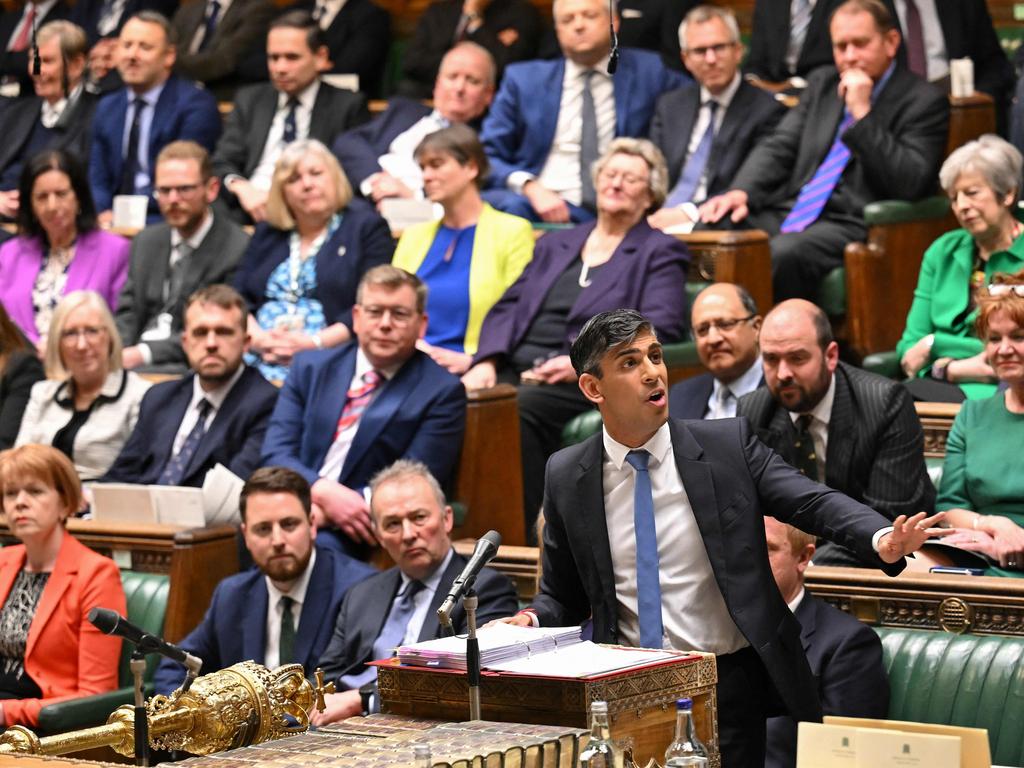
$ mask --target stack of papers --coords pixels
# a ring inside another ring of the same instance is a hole
[[[580,643],[581,627],[538,628],[520,627],[509,624],[496,624],[479,630],[477,634],[481,657],[481,667],[488,668],[515,659],[529,658],[561,648]],[[397,656],[401,664],[467,670],[466,638],[457,636],[431,640],[397,648]]]

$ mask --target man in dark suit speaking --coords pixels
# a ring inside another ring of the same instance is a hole
[[[390,657],[396,646],[443,637],[436,612],[468,560],[452,549],[449,535],[453,524],[452,512],[437,481],[423,463],[401,459],[371,479],[373,525],[378,539],[396,565],[370,578],[353,589],[342,604],[332,638],[319,664],[328,680],[336,681],[339,693],[327,695],[327,709],[311,718],[317,726],[378,708],[370,698],[375,690],[376,668],[365,666],[368,661]],[[483,568],[473,586],[479,601],[476,618],[480,623],[512,614],[517,608],[516,594],[508,578],[488,568]],[[466,632],[466,613],[460,602],[450,616],[455,633]]]
[[[890,521],[867,507],[805,478],[755,438],[744,419],[677,421],[668,419],[667,376],[661,346],[644,317],[631,310],[616,310],[595,316],[583,327],[570,352],[581,390],[601,411],[604,432],[554,455],[547,465],[545,487],[542,574],[538,595],[529,609],[509,621],[520,625],[561,626],[592,618],[594,640],[637,646],[702,650],[717,653],[719,731],[723,765],[733,768],[764,768],[766,716],[786,712],[798,720],[821,720],[815,683],[800,645],[799,627],[773,583],[765,542],[763,516],[768,513],[808,531],[836,538],[891,575],[902,571],[904,555],[919,548],[934,529],[923,513]]]

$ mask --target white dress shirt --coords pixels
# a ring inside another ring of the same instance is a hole
[[[453,556],[454,550],[450,549],[442,562],[430,576],[422,580],[423,588],[413,598],[414,610],[408,622],[405,634],[401,642],[405,645],[417,642],[428,614],[429,609],[437,590],[439,583]],[[398,595],[403,594],[406,587],[411,580],[405,573],[400,571],[401,579]]]
[[[719,132],[726,113],[741,83],[741,74],[737,71],[733,79],[720,95],[715,96],[703,86],[700,87],[700,107],[691,133],[687,151],[687,158],[691,158],[696,151],[708,127],[710,120],[710,110],[708,106],[709,101],[714,100],[718,105],[715,114],[715,135]],[[693,202],[701,203],[707,198],[707,166],[693,195]]]
[[[719,654],[731,653],[749,645],[729,613],[716,581],[697,522],[675,463],[669,427],[667,421],[642,448],[650,452],[649,471],[654,503],[659,560],[664,647],[682,650],[697,650]],[[640,639],[638,609],[634,507],[635,471],[625,460],[630,448],[617,442],[604,429],[603,434],[605,453],[603,465],[604,506],[611,550],[615,590],[618,606],[618,627],[621,640],[625,645],[638,646]]]
[[[582,197],[580,159],[582,132],[582,113],[586,69],[566,58],[556,130],[548,156],[537,180],[540,184],[574,205],[579,205]],[[616,115],[613,78],[607,74],[608,56],[589,69],[593,72],[590,84],[597,121],[599,155],[605,151],[615,135]],[[508,188],[521,195],[524,184],[536,177],[525,171],[515,171],[508,177]]]
[[[45,128],[52,129],[59,121],[69,104],[73,104],[80,97],[83,87],[80,82],[70,93],[69,95],[60,99],[56,102],[52,104],[44,100],[41,105],[40,121]]]
[[[417,199],[424,199],[422,171],[414,156],[414,151],[421,141],[429,134],[448,127],[450,123],[435,109],[394,138],[389,147],[388,152],[378,158],[378,163],[383,171],[396,179],[413,191]],[[371,189],[370,176],[359,181],[360,190],[365,197],[370,197]]]
[[[264,666],[272,670],[280,665],[280,635],[283,609],[282,598],[286,596],[292,598],[292,616],[297,636],[305,596],[316,559],[316,551],[313,547],[307,567],[295,581],[288,592],[282,592],[277,588],[269,577],[265,577],[265,582],[268,593],[268,607],[266,621],[266,640]]]
[[[811,411],[806,413],[812,417],[808,430],[813,438],[818,477],[818,482],[825,483],[826,458],[828,443],[828,432],[836,385],[835,375],[833,374],[828,388],[822,399]],[[789,415],[794,425],[803,413],[799,412],[790,412]]]
[[[318,9],[320,9],[318,24],[322,30],[327,31],[339,12],[344,6],[347,0],[317,0],[314,7],[314,12]]]
[[[245,368],[244,364],[239,367],[228,381],[220,387],[208,392],[202,389],[198,375],[193,377],[193,393],[186,411],[175,437],[171,455],[176,455],[181,449],[186,439],[199,420],[198,403],[204,399],[210,404],[204,427],[208,430],[231,390],[244,373]]]
[[[249,180],[253,187],[265,191],[270,189],[274,168],[285,146],[283,139],[286,118],[289,111],[288,103],[291,97],[287,94],[279,92],[277,108],[270,127],[261,157]],[[298,103],[296,107],[296,141],[308,137],[312,113],[320,85],[319,79],[314,79],[310,85],[296,96]]]
[[[150,184],[153,171],[150,167],[149,148],[151,129],[156,107],[166,83],[166,79],[141,95],[129,89],[127,95],[127,107],[122,138],[122,157],[127,157],[131,128],[135,115],[135,108],[133,104],[136,98],[140,98],[144,101],[146,106],[142,109],[138,124],[138,139],[137,170],[134,182],[135,189],[140,190],[146,189]]]
[[[759,355],[750,368],[734,381],[726,385],[716,378],[713,382],[712,391],[707,403],[707,411],[704,419],[731,418],[736,416],[738,398],[758,388],[763,377],[763,365]],[[721,400],[721,391],[727,387],[733,395],[727,399]]]
[[[787,604],[792,613],[796,613],[795,612],[803,600],[805,596],[805,589],[802,585],[799,591],[792,601],[789,601]]]
[[[949,75],[950,69],[947,49],[936,7],[935,0],[915,0],[921,19],[926,62],[927,80],[932,81],[941,79]],[[907,33],[906,0],[894,0],[899,22],[905,39]]]
[[[205,35],[207,22],[212,12],[212,6],[209,0],[207,0],[203,17],[189,45],[188,52],[193,53],[198,52]],[[220,6],[218,12],[216,23],[219,27],[231,5],[232,0],[218,0]]]

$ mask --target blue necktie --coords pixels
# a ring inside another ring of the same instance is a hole
[[[580,161],[581,195],[581,205],[590,210],[594,210],[596,203],[596,194],[592,174],[592,166],[599,158],[599,135],[594,97],[591,89],[594,71],[588,69],[583,75],[581,124]]]
[[[206,19],[203,37],[197,51],[203,51],[209,46],[212,41],[218,21],[220,9],[220,2],[217,0],[211,0],[210,7],[210,11]]]
[[[644,450],[634,450],[627,453],[626,460],[635,470],[634,505],[634,528],[636,543],[636,560],[639,628],[641,648],[663,648],[663,630],[661,606],[660,571],[652,489],[648,469],[649,453]]]
[[[715,134],[715,118],[718,102],[711,100],[705,104],[709,111],[709,123],[694,152],[687,159],[678,181],[665,203],[665,207],[674,207],[693,200],[695,194],[705,173]]]
[[[282,139],[285,144],[289,144],[295,141],[297,137],[297,126],[296,109],[299,101],[294,97],[290,97],[287,103],[288,110],[284,122]]]
[[[780,231],[784,233],[797,233],[802,232],[818,219],[825,205],[835,188],[850,159],[851,153],[841,139],[842,135],[854,122],[853,116],[847,113],[839,126],[833,143],[827,155],[809,182],[803,186],[793,207],[782,223]]]
[[[127,145],[118,193],[124,195],[130,195],[135,193],[136,176],[140,167],[139,160],[139,149],[142,111],[147,106],[147,102],[139,96],[132,100],[134,110],[129,132]]]
[[[396,595],[387,618],[373,646],[372,660],[391,658],[405,636],[409,622],[415,610],[415,596],[425,587],[421,581],[409,581],[403,593]],[[348,690],[356,690],[377,677],[376,667],[368,667],[359,673],[341,676],[340,681]]]
[[[190,461],[194,455],[206,431],[206,420],[212,406],[207,400],[203,399],[197,405],[199,412],[198,420],[193,428],[186,438],[179,451],[168,462],[160,476],[157,484],[164,485],[180,485]]]

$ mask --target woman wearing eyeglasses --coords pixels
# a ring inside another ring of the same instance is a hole
[[[969,400],[962,405],[947,440],[946,455],[936,508],[946,512],[946,523],[960,530],[943,540],[945,546],[929,547],[929,555],[943,564],[979,565],[958,555],[949,545],[981,555],[990,575],[1024,576],[1024,478],[1021,447],[1024,443],[1024,270],[1013,276],[996,275],[992,284],[978,293],[977,333],[984,346],[984,355],[999,380],[1007,385],[1006,389],[987,399]]]
[[[1015,218],[1023,163],[1021,154],[1013,145],[993,135],[986,135],[954,151],[940,169],[940,183],[948,196],[961,228],[939,237],[924,255],[914,299],[897,350],[904,373],[915,380],[907,384],[917,399],[959,402],[966,398],[986,398],[996,391],[996,377],[973,330],[976,313],[975,295],[998,273],[1013,273],[1024,267],[1024,226]]]
[[[76,290],[96,290],[113,308],[127,278],[130,243],[122,237],[97,229],[95,211],[84,169],[72,155],[60,150],[45,152],[32,158],[24,167],[19,184],[18,236],[0,246],[0,300],[11,317],[42,355],[51,318],[61,297]]]
[[[77,291],[66,296],[55,308],[48,335],[44,362],[47,378],[33,386],[15,445],[34,443],[52,445],[70,458],[82,481],[95,479],[103,475],[114,461],[135,426],[142,398],[151,383],[122,368],[122,345],[111,314],[103,298],[94,291]]]
[[[492,386],[498,381],[520,384],[518,391],[527,530],[532,533],[534,520],[542,500],[544,467],[548,456],[560,447],[562,428],[573,416],[593,408],[579,390],[567,351],[585,322],[596,313],[617,308],[635,308],[652,321],[660,341],[667,343],[683,339],[687,325],[685,286],[689,255],[682,242],[648,226],[646,215],[660,207],[666,195],[667,173],[664,158],[651,141],[618,137],[595,164],[592,173],[597,201],[597,221],[547,234],[536,243],[533,259],[485,318],[473,367],[462,377],[467,389]]]
[[[284,380],[293,356],[301,350],[338,346],[352,338],[352,311],[360,278],[370,268],[390,261],[395,245],[386,223],[368,203],[354,199],[351,187],[333,154],[317,140],[301,140],[286,146],[276,164],[268,196],[266,221],[257,227],[235,275],[234,286],[249,303],[250,359],[268,380]]]

